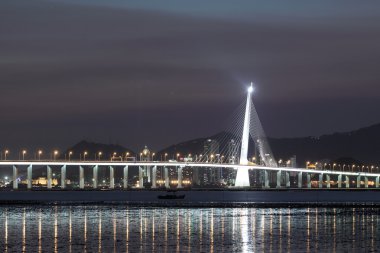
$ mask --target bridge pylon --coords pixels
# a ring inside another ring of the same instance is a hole
[[[244,121],[242,139],[241,145],[240,160],[240,165],[248,165],[248,150],[250,134],[251,110],[251,97],[253,90],[253,85],[251,82],[251,86],[248,89],[247,96],[247,100],[246,104]],[[248,187],[250,186],[248,169],[244,168],[238,168],[235,183],[235,187]]]

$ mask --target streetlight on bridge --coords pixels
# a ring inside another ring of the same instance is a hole
[[[22,152],[22,160],[25,160],[25,156],[27,152],[28,151],[24,150]]]
[[[9,150],[5,150],[4,152],[5,156],[5,160],[7,160],[7,155],[9,154]]]
[[[59,153],[58,150],[55,150],[53,156],[54,161],[55,161],[58,154]]]
[[[38,153],[38,160],[41,160],[42,150],[39,150]]]
[[[69,153],[69,162],[71,159],[71,157],[73,153],[71,150]]]

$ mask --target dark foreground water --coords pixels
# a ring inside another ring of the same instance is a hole
[[[0,252],[162,252],[374,252],[380,248],[379,231],[379,218],[380,210],[373,208],[231,208],[134,208],[118,205],[120,206],[22,206],[0,207]]]

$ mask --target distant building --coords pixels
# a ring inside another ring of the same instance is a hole
[[[211,156],[216,156],[214,155],[219,154],[219,142],[215,140],[209,139],[207,139],[204,143],[204,155],[208,156],[208,159],[211,159]]]
[[[233,139],[231,139],[227,144],[227,151],[226,158],[228,162],[228,163],[235,164],[238,162],[239,148],[239,143]]]
[[[39,178],[32,180],[32,184],[34,185],[38,185],[47,186],[47,178],[43,177],[39,177]],[[52,186],[56,186],[58,185],[58,181],[55,177],[53,180],[52,178]]]

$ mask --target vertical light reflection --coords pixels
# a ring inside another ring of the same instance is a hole
[[[8,252],[8,210],[6,207],[5,214],[5,230],[4,234],[5,248],[5,252]]]
[[[84,217],[84,250],[86,253],[87,249],[87,213],[86,206],[84,212],[85,212]]]
[[[213,214],[214,210],[212,207],[210,215],[210,253],[213,253],[214,251],[214,212]]]
[[[315,238],[318,238],[318,208],[315,208]],[[314,240],[315,242],[315,247],[317,251],[319,247],[318,243],[318,239]]]
[[[180,252],[180,220],[179,211],[177,208],[177,217],[176,232],[176,252]]]
[[[252,233],[253,231],[252,236],[252,241],[254,240],[253,244],[253,248],[252,251],[255,252],[256,252],[256,239],[255,235],[256,229],[256,209],[253,209],[253,213],[250,214],[251,220],[252,218],[251,224],[252,222]],[[250,210],[252,210],[251,208]]]
[[[26,252],[26,212],[25,208],[23,208],[23,212],[22,227],[22,252]]]
[[[57,206],[55,206],[54,221],[54,252],[56,253],[58,250],[58,228],[57,211]]]
[[[309,252],[310,252],[310,208],[308,208],[307,211],[307,240],[306,247],[307,247],[306,251]]]
[[[334,207],[333,212],[333,252],[336,252],[336,210]]]
[[[140,209],[139,213],[140,229],[140,252],[142,251],[143,243],[143,222],[142,209]]]
[[[116,209],[112,208],[112,220],[113,226],[112,224],[113,228],[113,252],[116,252],[116,230],[117,228],[116,223],[116,219],[115,210]]]
[[[262,235],[262,244],[261,242],[262,248],[262,252],[265,252],[265,233],[266,229],[265,222],[264,209],[261,209],[261,219]]]
[[[199,232],[199,244],[200,250],[198,251],[202,252],[202,245],[203,241],[202,243],[203,231],[203,212],[201,209],[199,219],[200,219]]]
[[[270,211],[270,218],[269,231],[270,235],[269,250],[271,252],[273,252],[273,211],[272,209],[268,210]]]
[[[236,240],[236,230],[237,232],[236,224],[236,220],[238,216],[237,209],[235,208],[233,209],[232,222],[232,242],[235,242]]]
[[[101,253],[102,251],[102,212],[103,211],[99,210],[99,214],[97,215],[99,215],[98,224],[98,252]]]
[[[371,216],[371,251],[374,252],[375,252],[374,241],[375,236],[374,233],[374,218],[373,211],[372,209]]]
[[[42,251],[42,211],[40,207],[39,212],[38,229],[38,252],[41,253]]]
[[[223,243],[225,239],[225,210],[223,207],[222,211],[221,224],[222,240]],[[224,251],[224,248],[221,250]],[[253,231],[255,231],[254,229]]]
[[[241,252],[249,252],[248,245],[249,241],[248,234],[248,210],[249,209],[245,208],[240,211],[240,221],[239,221],[242,243],[242,247]]]
[[[282,239],[282,210],[279,210],[279,250],[277,251],[282,252],[282,242],[283,244]]]
[[[71,253],[72,251],[72,210],[70,206],[69,213],[69,252]]]
[[[116,247],[116,240],[117,228],[116,219],[115,210],[116,209],[112,208],[113,224],[113,248],[115,253],[117,252]]]
[[[190,210],[187,210],[187,216],[188,232],[188,252],[190,253],[191,251],[191,221],[190,217],[191,215]]]
[[[156,209],[153,210],[152,225],[152,251],[155,252],[155,215]]]
[[[366,222],[367,215],[363,215],[365,214],[365,211],[363,207],[360,214],[362,215],[362,223],[361,227],[362,235],[362,241],[366,241],[365,240],[366,229],[363,228],[367,228],[365,224],[368,224]]]
[[[288,236],[287,245],[288,252],[291,252],[291,209],[288,209],[288,221],[287,232]]]
[[[165,252],[167,252],[168,242],[168,211],[169,210],[165,209]]]
[[[126,252],[129,252],[129,212],[127,208],[126,213]]]
[[[356,226],[355,222],[356,224],[355,216],[356,216],[355,212],[355,208],[353,208],[352,211],[352,237],[355,241],[355,224]]]
[[[147,230],[148,232],[147,225],[148,225],[147,222],[147,217],[146,212],[147,212],[145,208],[143,213],[144,221],[144,232],[143,230],[144,236],[143,235],[144,242],[148,241],[146,240],[147,236]],[[146,246],[146,243],[144,243],[144,246]]]
[[[330,228],[327,227],[329,227],[328,225],[330,225],[331,221],[329,218],[329,224],[327,222],[327,208],[324,208],[323,212],[324,216],[324,234],[328,233],[327,232],[327,229],[329,229],[330,232]]]

